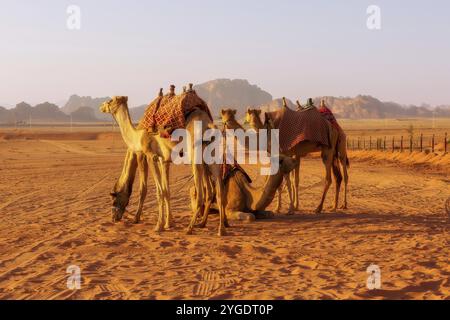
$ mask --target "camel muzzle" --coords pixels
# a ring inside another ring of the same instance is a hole
[[[123,217],[124,211],[119,208],[115,207],[114,206],[111,210],[112,216],[112,222],[115,223],[119,222],[121,221]]]

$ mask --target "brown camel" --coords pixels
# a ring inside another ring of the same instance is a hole
[[[235,130],[240,129],[245,130],[242,126],[236,119],[237,110],[233,109],[222,109],[221,112],[221,118],[225,129],[230,129]],[[276,213],[281,213],[282,193],[283,187],[282,183],[281,183],[277,199]],[[291,185],[291,180],[289,179],[290,173],[285,175],[285,179],[288,190],[291,190],[292,186]],[[293,203],[292,192],[288,192],[291,204]],[[289,214],[293,214],[292,205],[288,213]],[[252,126],[252,130],[253,129],[258,132],[259,130]],[[246,145],[246,150],[249,147]]]
[[[135,156],[129,153],[143,153],[148,161],[141,160],[137,161],[141,156],[136,156],[136,162],[142,164],[141,172],[145,175],[141,179],[141,188],[144,184],[146,167],[145,162],[152,169],[157,187],[157,194],[161,195],[160,208],[165,207],[166,213],[166,227],[170,227],[171,215],[170,204],[169,172],[172,148],[176,145],[168,139],[163,138],[158,134],[150,133],[146,130],[134,127],[130,117],[127,103],[128,97],[116,97],[103,104],[99,109],[105,113],[111,113],[119,126],[124,140],[129,149],[126,160],[124,170],[132,169],[136,170],[134,163]],[[195,142],[194,141],[189,145],[193,172],[195,189],[198,195],[196,205],[187,232],[191,235],[198,216],[203,216],[205,211],[209,211],[209,205],[212,201],[212,184],[208,183],[212,177],[214,180],[220,216],[219,235],[225,235],[225,229],[227,224],[223,199],[224,186],[221,177],[221,165],[205,165],[202,159],[196,159],[197,153],[193,151]],[[113,205],[121,202],[119,207],[115,206],[113,210],[113,221],[121,220],[127,202],[126,195],[131,193],[131,181],[130,176],[134,175],[136,171],[127,173],[119,182],[129,185],[125,189],[125,196],[118,197],[113,193]],[[203,110],[194,110],[186,120],[186,130],[194,137],[194,122],[201,123],[203,133],[213,124],[208,115]],[[156,231],[161,231],[163,227],[163,214],[160,210]],[[141,194],[144,193],[145,187],[141,189]],[[159,162],[159,166],[155,166],[155,162]]]
[[[239,169],[232,171],[225,183],[225,203],[227,218],[236,220],[253,221],[257,218],[262,219],[274,216],[271,212],[266,211],[266,208],[272,203],[277,191],[282,183],[283,177],[294,169],[297,165],[296,161],[290,157],[279,155],[279,161],[280,167],[276,174],[267,177],[265,184],[259,188],[252,185],[247,176]],[[191,188],[191,199],[195,204],[196,192],[195,188]],[[203,217],[201,225],[206,223],[208,215]]]
[[[335,128],[329,125],[330,139],[331,147],[323,146],[317,146],[317,144],[307,141],[301,142],[289,151],[288,155],[292,156],[298,161],[298,165],[293,172],[291,177],[286,177],[287,184],[291,200],[289,212],[293,212],[295,210],[299,210],[299,198],[300,162],[301,158],[311,153],[321,152],[323,162],[325,166],[326,175],[325,176],[325,185],[321,201],[315,212],[317,213],[321,213],[323,209],[323,205],[329,188],[332,182],[331,174],[333,173],[336,181],[336,188],[335,203],[333,208],[333,212],[337,210],[339,199],[340,186],[342,181],[342,175],[339,167],[335,160],[336,156],[336,150],[339,134]],[[247,121],[254,130],[267,129],[273,129],[273,121],[266,121],[266,125],[260,119],[261,110],[249,109],[246,115],[246,123]],[[282,109],[287,108],[286,100],[283,98],[284,105]],[[275,114],[267,113],[268,117]]]

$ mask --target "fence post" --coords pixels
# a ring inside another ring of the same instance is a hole
[[[357,150],[359,151],[360,149],[360,139],[358,136]]]
[[[444,144],[444,153],[447,154],[448,148],[448,139],[447,132],[445,133]]]
[[[432,153],[436,152],[435,151],[435,134],[433,134],[432,139]]]
[[[386,141],[387,137],[385,135],[384,140],[384,148],[383,148],[385,152],[386,150]]]
[[[369,140],[369,151],[373,150],[372,149],[372,138],[370,135]]]
[[[413,151],[413,138],[414,137],[410,136],[410,153],[414,152]]]
[[[394,154],[395,150],[395,138],[393,135],[392,140],[392,151]]]
[[[421,134],[420,139],[420,152],[423,152],[423,134]]]
[[[400,148],[400,152],[403,152],[403,136],[401,136],[401,143]]]

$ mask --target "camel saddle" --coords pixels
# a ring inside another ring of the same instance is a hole
[[[279,129],[280,149],[282,153],[288,152],[301,142],[306,141],[316,143],[319,145],[330,146],[330,130],[331,128],[329,122],[321,115],[317,109],[310,109],[302,111],[294,111],[288,108],[284,108],[278,111],[266,113],[265,120],[266,124],[270,123],[271,128]]]
[[[213,118],[207,104],[192,90],[179,95],[171,94],[160,96],[150,103],[144,114],[144,115],[139,124],[139,128],[145,129],[154,132],[160,129],[166,129],[170,130],[169,134],[175,130],[178,129],[186,128],[186,118],[195,110],[199,109],[207,113],[212,122]]]

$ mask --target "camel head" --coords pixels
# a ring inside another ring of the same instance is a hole
[[[100,107],[100,111],[103,113],[108,113],[113,114],[122,106],[127,106],[128,101],[128,97],[124,96],[116,96],[114,97],[108,101],[103,103]]]
[[[221,112],[221,119],[225,127],[229,122],[234,122],[237,120],[235,119],[237,112],[237,110],[233,109],[222,109]]]
[[[112,206],[111,213],[112,217],[112,221],[113,223],[120,222],[122,219],[126,211],[126,208],[129,202],[129,195],[124,192],[117,192],[113,191],[112,193],[111,191]]]
[[[260,120],[261,112],[261,110],[257,109],[253,109],[249,108],[247,111],[245,121],[246,124],[257,123],[257,120]]]
[[[280,172],[284,174],[286,174],[290,172],[296,168],[298,164],[298,161],[291,157],[286,156],[282,155],[279,155]]]

